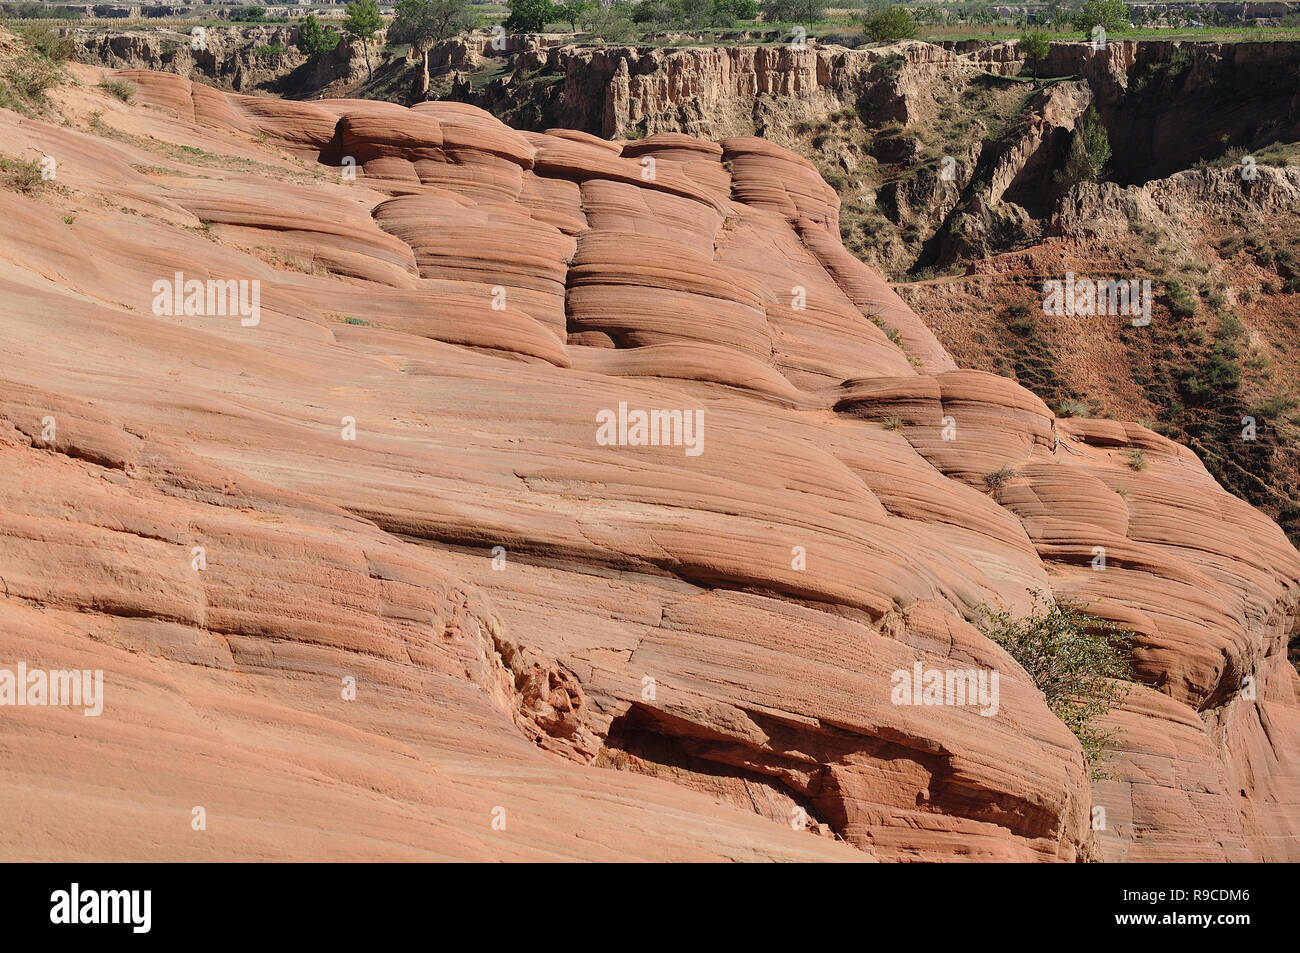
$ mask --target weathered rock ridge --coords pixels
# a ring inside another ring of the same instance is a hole
[[[343,36],[333,52],[313,60],[297,49],[298,29],[296,25],[252,27],[228,27],[160,28],[115,32],[76,28],[64,30],[77,61],[119,69],[143,69],[172,72],[189,78],[210,80],[217,85],[238,91],[268,89],[286,93],[318,90],[336,81],[356,81],[366,77],[362,50]]]
[[[1047,60],[1037,68],[1042,76],[1078,76],[1088,83],[1114,146],[1113,176],[1127,185],[1164,177],[1222,153],[1227,145],[1254,148],[1271,141],[1291,142],[1300,137],[1300,44],[1285,42],[1200,42],[1118,39],[1097,50],[1087,43],[1053,43]],[[976,46],[961,53],[962,58],[1001,75],[1022,75],[1027,69],[1016,42]]]
[[[441,96],[483,107],[519,128],[569,127],[611,138],[675,131],[706,138],[758,134],[813,160],[846,203],[846,239],[854,252],[895,276],[950,269],[1000,253],[1025,249],[1042,238],[1064,192],[1053,176],[1063,166],[1077,118],[1095,106],[1113,149],[1107,174],[1123,185],[1153,181],[1234,150],[1244,153],[1300,138],[1300,44],[1118,40],[1098,49],[1081,42],[1055,42],[1037,74],[1057,79],[1033,88],[1022,82],[1030,71],[1017,42],[933,44],[911,41],[875,48],[748,46],[680,48],[585,47],[533,41],[497,54],[484,43],[449,43],[438,58],[453,79]],[[874,241],[852,233],[857,221],[885,223],[894,225]]]
[[[436,61],[463,71],[486,59],[506,57],[516,75],[539,70],[564,80],[537,90],[507,78],[473,94],[485,108],[498,107],[513,96],[538,95],[548,99],[546,114],[555,123],[613,138],[632,128],[644,133],[675,131],[708,136],[753,134],[777,116],[789,121],[850,107],[869,124],[896,121],[908,125],[931,119],[935,91],[965,84],[983,72],[1012,77],[1031,72],[1016,41],[935,44],[910,40],[883,47],[852,49],[836,46],[703,46],[673,49],[560,45],[521,41],[498,53],[482,42],[455,41],[444,46]],[[1175,91],[1197,103],[1209,98],[1238,104],[1222,117],[1234,134],[1267,120],[1295,123],[1300,44],[1284,42],[1233,43],[1118,39],[1097,50],[1087,42],[1054,42],[1047,60],[1036,67],[1039,76],[1076,76],[1089,84],[1100,108],[1120,106],[1135,80],[1149,74],[1177,83]],[[1198,126],[1210,118],[1188,113],[1164,118],[1163,123]],[[1137,142],[1140,123],[1120,132]],[[1206,145],[1191,135],[1189,153]],[[1189,163],[1155,171],[1148,177],[1163,175]],[[1240,103],[1252,104],[1242,116]]]
[[[763,105],[780,100],[787,120],[804,108],[809,115],[833,111],[868,96],[883,120],[905,120],[928,82],[956,69],[971,74],[981,69],[934,44],[908,41],[888,47],[857,50],[836,46],[705,46],[674,49],[537,45],[518,51],[506,51],[515,73],[537,71],[563,77],[563,82],[536,92],[547,99],[543,111],[555,122],[606,137],[616,137],[633,128],[643,133],[670,131],[709,136],[753,134],[764,126]],[[519,84],[503,80],[474,95],[477,103],[489,108],[511,98]],[[469,59],[452,57],[463,68],[492,53],[480,46]]]
[[[309,104],[221,93],[172,74],[125,71],[139,102],[129,107],[84,85],[63,104],[116,131],[110,139],[0,111],[2,141],[59,160],[58,189],[31,198],[0,191],[0,307],[5,355],[0,382],[0,662],[105,671],[105,713],[96,720],[62,709],[0,709],[0,853],[12,858],[279,857],[1294,860],[1300,853],[1300,679],[1285,657],[1300,598],[1300,556],[1271,521],[1218,487],[1191,452],[1131,422],[1058,419],[1029,391],[991,374],[960,370],[917,316],[839,241],[837,196],[809,163],[759,138],[600,140],[580,132],[519,133],[469,105],[328,100]],[[973,625],[981,602],[1026,609],[1033,590],[1071,597],[1136,630],[1139,687],[1115,720],[1124,730],[1106,781],[1092,786],[1078,745],[1021,669]],[[1000,710],[892,704],[890,674],[915,664],[1001,672]],[[183,278],[260,281],[260,318],[158,312],[156,282]],[[596,422],[621,406],[703,414],[700,447],[609,445]],[[992,495],[984,477],[1006,467],[1016,474]],[[190,828],[195,805],[206,808],[207,830]]]

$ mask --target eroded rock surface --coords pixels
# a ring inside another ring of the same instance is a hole
[[[68,112],[102,110],[111,138],[0,113],[3,140],[59,160],[58,188],[30,197],[0,191],[0,310],[4,323],[0,405],[0,664],[104,669],[105,712],[0,708],[0,853],[12,858],[287,857],[945,859],[1296,859],[1300,681],[1284,656],[1297,611],[1300,556],[1271,521],[1218,487],[1191,452],[1133,423],[1057,419],[1037,397],[1008,380],[959,368],[889,285],[839,244],[838,199],[808,162],[754,137],[699,141],[677,134],[615,144],[578,132],[518,133],[470,106],[336,100],[307,104],[222,94],[169,73],[123,72],[139,99],[128,107],[86,87],[65,93]],[[981,602],[1026,610],[1035,589],[1073,598],[1137,631],[1140,688],[1114,720],[1124,729],[1108,780],[1092,786],[1078,745],[1021,669],[973,625]],[[999,708],[893,705],[891,674],[924,667],[998,670]],[[260,281],[259,315],[158,314],[154,285],[186,278]],[[650,447],[599,440],[601,416],[673,411],[696,427]],[[193,807],[206,808],[207,830],[191,830]],[[985,476],[1015,471],[995,492]]]

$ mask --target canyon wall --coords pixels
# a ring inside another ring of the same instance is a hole
[[[144,69],[164,71],[207,81],[232,90],[268,89],[284,93],[312,93],[338,80],[357,82],[366,76],[363,50],[343,37],[332,52],[313,60],[297,49],[298,29],[297,25],[270,25],[259,27],[232,27],[156,28],[118,32],[75,28],[64,31],[77,61],[119,69]]]
[[[869,124],[897,121],[909,124],[928,117],[924,108],[939,90],[969,83],[981,73],[1022,76],[1030,71],[1015,41],[934,44],[912,41],[865,49],[813,45],[801,50],[788,45],[658,48],[561,46],[538,41],[507,52],[513,70],[563,76],[563,87],[553,92],[556,123],[612,138],[635,126],[641,132],[672,131],[709,135],[756,131],[762,124],[760,100],[777,100],[781,116],[792,121],[850,106]],[[1097,50],[1085,42],[1055,42],[1037,73],[1050,77],[1077,77],[1089,83],[1100,106],[1115,106],[1124,98],[1133,77],[1173,67],[1177,91],[1192,98],[1214,93],[1259,102],[1251,111],[1261,118],[1280,104],[1282,114],[1292,112],[1300,70],[1300,44],[1285,42],[1251,43],[1127,40],[1120,38]],[[486,42],[445,44],[437,61],[463,71],[495,54]],[[505,83],[497,93],[528,92],[516,83]]]

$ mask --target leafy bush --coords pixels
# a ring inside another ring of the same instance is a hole
[[[54,62],[64,62],[71,58],[74,49],[71,39],[60,35],[59,31],[49,24],[42,23],[18,26],[14,30],[31,51]]]
[[[729,16],[719,11],[712,0],[669,0],[670,22],[675,26],[696,29],[712,25],[728,25],[728,21],[735,23]]]
[[[984,479],[987,487],[991,490],[995,490],[999,489],[1012,479],[1022,475],[1017,469],[1010,467],[1003,467],[986,475]]]
[[[1089,404],[1083,401],[1075,400],[1064,400],[1057,404],[1055,412],[1057,417],[1068,418],[1072,417],[1081,418],[1088,418],[1092,416],[1092,409]]]
[[[136,87],[127,81],[119,79],[106,79],[100,81],[98,87],[126,104],[132,104]]]
[[[771,23],[813,23],[823,21],[826,15],[826,0],[760,0],[760,7],[764,21]]]
[[[555,17],[561,22],[569,24],[571,31],[577,32],[579,24],[591,11],[597,5],[591,0],[568,0],[568,2],[554,4]],[[468,11],[468,3],[465,7]]]
[[[1129,467],[1135,471],[1141,471],[1146,469],[1148,465],[1147,458],[1144,450],[1140,449],[1134,449],[1127,452],[1126,456]]]
[[[542,32],[547,22],[560,20],[563,15],[550,0],[508,0],[509,15],[503,24],[506,31],[525,33],[537,33]]]
[[[1114,743],[1116,732],[1096,727],[1096,720],[1122,703],[1131,687],[1123,683],[1134,678],[1129,657],[1135,636],[1132,631],[1086,614],[1083,605],[1061,600],[1048,604],[1037,594],[1030,616],[1016,618],[1007,610],[996,611],[982,605],[984,633],[1008,652],[1024,668],[1045,696],[1049,708],[1072,732],[1080,742],[1094,778],[1106,777],[1100,769],[1104,749]]]
[[[1123,0],[1086,0],[1073,19],[1075,29],[1082,31],[1086,37],[1090,37],[1093,27],[1100,26],[1108,33],[1122,32],[1127,29],[1130,21],[1127,8]]]
[[[876,42],[891,42],[915,37],[917,30],[916,23],[908,9],[901,5],[894,4],[877,8],[867,13],[862,20],[864,33]]]
[[[729,18],[731,22],[740,21],[751,21],[756,20],[759,14],[759,5],[758,0],[714,0],[714,7],[721,18]]]
[[[11,160],[0,156],[0,183],[4,188],[24,194],[32,194],[41,189],[45,184],[39,163],[33,161]]]
[[[708,26],[733,26],[737,19],[752,19],[757,16],[758,8],[756,0],[642,0],[631,8],[631,18],[634,23],[671,25],[678,28],[696,29]]]
[[[615,44],[633,42],[639,38],[640,33],[637,27],[632,21],[627,11],[628,4],[618,4],[608,8],[597,8],[589,12],[584,18],[587,32],[602,39],[606,42]],[[624,133],[623,138],[632,138]]]
[[[1233,257],[1242,250],[1245,244],[1244,238],[1239,235],[1234,235],[1224,239],[1217,247],[1222,258],[1228,259]]]
[[[60,64],[72,56],[73,46],[70,40],[48,24],[35,23],[16,26],[13,30],[26,47],[29,55],[9,60],[0,71],[0,108],[7,108],[29,116],[44,109],[47,104],[45,94],[66,77]]]
[[[1107,132],[1099,117],[1095,108],[1091,106],[1080,119],[1071,138],[1066,164],[1056,177],[1058,183],[1064,191],[1082,182],[1096,182],[1102,178],[1110,161],[1112,153]]]
[[[26,62],[19,61],[11,64],[0,73],[0,105],[30,115],[31,107],[42,108],[45,104],[45,94],[60,83],[64,77],[62,69],[50,61],[43,58],[35,58]]]
[[[1266,419],[1281,417],[1300,406],[1300,401],[1290,395],[1276,394],[1268,397],[1252,408],[1251,413],[1256,416]]]
[[[296,44],[299,50],[311,58],[332,52],[336,49],[341,38],[338,32],[332,27],[323,27],[314,13],[310,13],[300,25]]]
[[[631,18],[634,23],[641,24],[661,23],[665,24],[670,22],[672,18],[672,11],[667,0],[641,0],[632,11]]]
[[[1033,31],[1020,38],[1018,46],[1025,57],[1026,61],[1032,64],[1032,75],[1036,78],[1039,65],[1046,60],[1050,52],[1050,45],[1049,34],[1044,31]]]
[[[1275,259],[1276,269],[1280,276],[1287,279],[1292,279],[1300,276],[1300,262],[1292,250],[1284,248],[1276,253]]]
[[[1186,318],[1193,316],[1197,309],[1196,301],[1186,289],[1178,281],[1170,281],[1166,287],[1165,296],[1169,307],[1174,316]]]
[[[1152,101],[1175,94],[1194,66],[1195,58],[1191,48],[1181,48],[1165,59],[1152,61],[1146,70],[1140,72],[1131,79],[1129,89],[1130,95]]]
[[[1245,240],[1246,247],[1257,265],[1261,267],[1272,266],[1274,259],[1274,252],[1268,240],[1259,234],[1253,232],[1247,234]]]

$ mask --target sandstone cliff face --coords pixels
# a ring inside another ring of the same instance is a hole
[[[275,89],[286,86],[285,92],[321,88],[338,79],[358,80],[366,76],[362,51],[343,38],[333,52],[315,63],[297,49],[298,27],[288,25],[245,28],[227,27],[196,27],[200,35],[180,29],[157,29],[111,33],[77,28],[67,31],[77,61],[120,69],[143,69],[172,72],[195,79],[205,78],[232,90]],[[274,54],[265,53],[268,48],[284,50]]]
[[[1191,452],[1133,423],[1056,419],[1037,397],[1001,377],[959,369],[918,317],[838,240],[838,199],[809,163],[759,138],[599,140],[580,132],[518,133],[471,106],[337,100],[303,104],[219,93],[172,74],[127,71],[145,108],[125,106],[87,86],[67,98],[68,112],[102,110],[113,139],[0,113],[4,141],[59,158],[59,189],[33,198],[0,191],[0,297],[6,357],[0,393],[0,659],[105,671],[105,713],[96,720],[62,709],[0,709],[0,854],[22,858],[273,857],[1008,859],[1296,859],[1300,680],[1284,658],[1300,597],[1300,556],[1270,521],[1217,486]],[[1074,598],[1137,631],[1140,687],[1114,720],[1124,728],[1108,781],[1091,787],[1079,747],[1020,668],[972,624],[982,601],[1024,610],[1034,589]],[[915,665],[1001,672],[999,710],[893,704],[891,674]],[[154,283],[184,277],[260,281],[261,319],[158,313]],[[702,413],[698,445],[610,445],[596,424],[619,407]],[[1004,467],[1018,474],[992,495],[984,476]],[[207,808],[207,830],[190,829],[193,806]],[[1124,462],[1138,448],[1150,462],[1140,473]]]
[[[1271,135],[1284,143],[1300,136],[1300,45],[1289,43],[1225,43],[1145,40],[1125,40],[1121,37],[1096,50],[1088,43],[1053,43],[1047,60],[1037,68],[1040,76],[1077,76],[1087,82],[1115,147],[1113,176],[1125,184],[1163,177],[1220,154],[1226,144],[1265,143]],[[1003,76],[1026,73],[1026,66],[1015,41],[1000,44],[959,47],[961,59]]]
[[[1168,223],[1170,228],[1186,227],[1186,222],[1197,216],[1209,218],[1228,208],[1253,216],[1285,215],[1300,208],[1300,168],[1259,166],[1254,169],[1252,178],[1243,177],[1239,168],[1189,170],[1139,186],[1122,187],[1114,183],[1083,183],[1071,193],[1054,214],[1050,227],[1051,234],[1074,235],[1088,228],[1100,238],[1112,237],[1127,229],[1130,221]]]
[[[928,212],[935,226],[946,222],[957,207],[966,186],[978,173],[984,182],[970,197],[968,209],[951,222],[934,262],[947,267],[959,261],[982,259],[994,255],[999,248],[1022,246],[1040,238],[1045,229],[1039,220],[1051,212],[1056,190],[1051,186],[1054,164],[1066,153],[1073,128],[1094,100],[1090,87],[1083,81],[1057,83],[1034,96],[1027,109],[1027,119],[1005,143],[986,142],[964,159],[963,167],[970,170],[951,187],[939,190],[942,202],[919,203],[922,215]]]
[[[854,51],[840,47],[741,46],[663,49],[559,47],[546,51],[545,67],[565,75],[559,122],[612,138],[635,126],[644,132],[673,131],[712,136],[755,132],[757,103],[768,97],[799,104],[785,118],[827,113],[857,102],[869,90],[881,121],[909,121],[925,93],[925,84],[946,72],[963,69],[959,57],[931,44],[909,41],[886,48]]]

